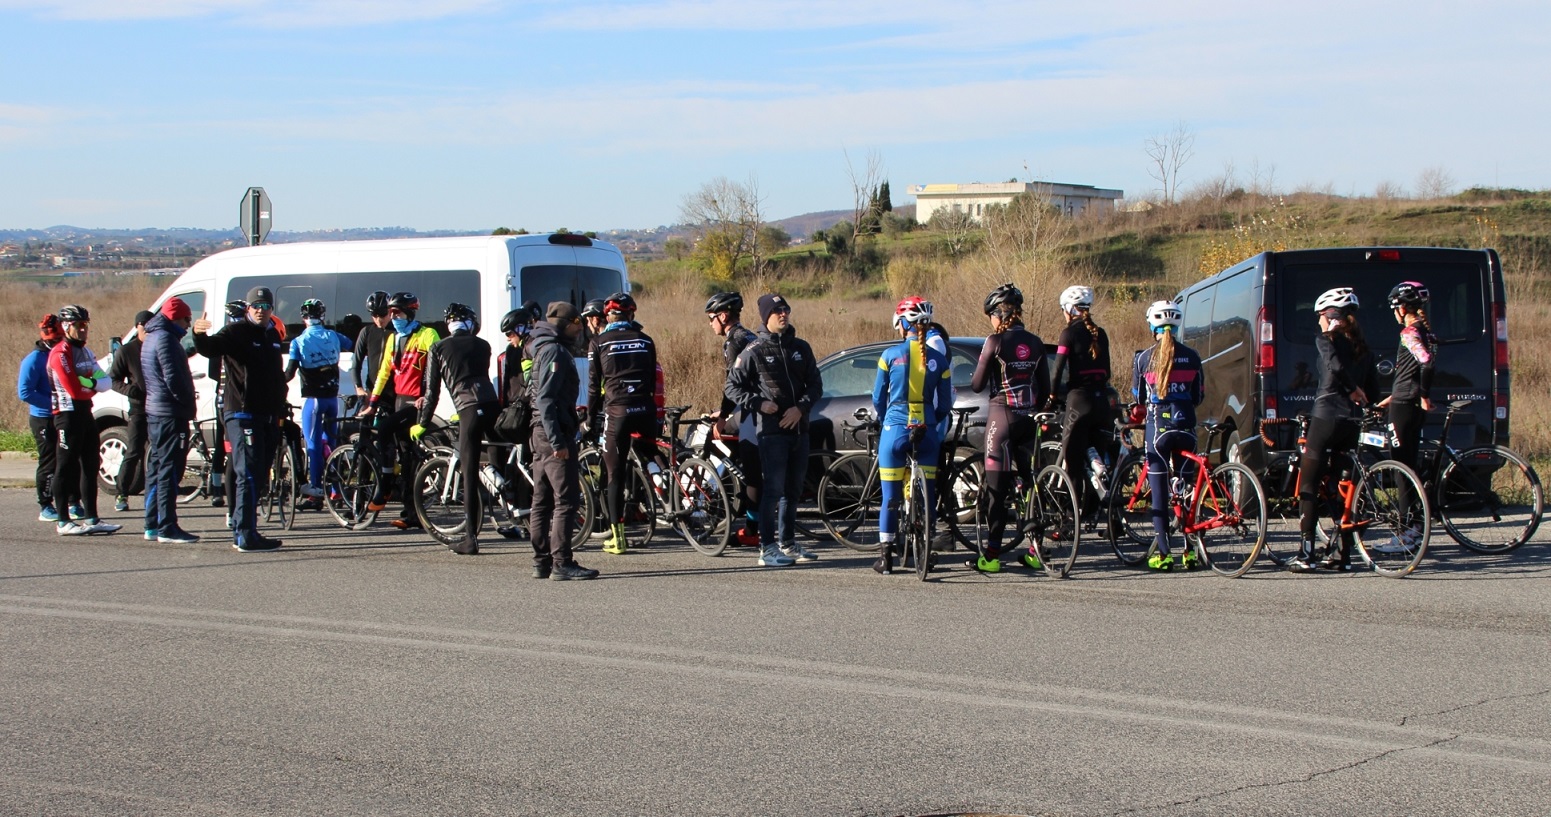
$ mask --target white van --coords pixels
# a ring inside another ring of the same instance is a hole
[[[412,292],[420,298],[419,320],[441,328],[445,307],[452,301],[474,306],[481,321],[480,333],[497,355],[507,345],[499,330],[500,317],[525,302],[569,301],[580,309],[587,301],[630,289],[624,257],[614,245],[578,234],[550,234],[274,244],[234,249],[204,259],[179,276],[149,308],[155,310],[170,297],[180,297],[197,317],[205,313],[218,327],[224,322],[224,304],[244,298],[253,286],[267,286],[275,293],[275,314],[287,325],[287,337],[293,337],[303,329],[299,306],[314,297],[327,306],[326,324],[354,341],[366,315],[365,300],[374,290]],[[114,391],[98,395],[93,406],[103,438],[103,473],[115,472],[123,450],[127,400]],[[214,384],[208,376],[209,362],[196,354],[190,359],[198,398],[198,418],[214,417]],[[352,354],[341,356],[340,395],[354,395]],[[300,377],[292,380],[290,402],[300,407]],[[437,412],[444,417],[453,413],[452,401],[444,396]],[[585,381],[585,356],[577,359]]]

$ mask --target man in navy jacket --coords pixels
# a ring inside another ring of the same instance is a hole
[[[144,380],[145,409],[151,456],[147,467],[144,535],[146,539],[167,543],[194,543],[199,538],[183,530],[177,520],[178,487],[186,465],[189,425],[195,416],[196,398],[191,370],[181,341],[191,326],[191,310],[181,299],[171,298],[161,306],[161,311],[147,322],[140,350],[140,365]]]

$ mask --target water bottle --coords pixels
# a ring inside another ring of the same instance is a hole
[[[655,460],[652,460],[647,463],[647,471],[650,477],[652,483],[657,493],[661,494],[665,486],[665,480],[662,474],[662,470]]]
[[[1100,498],[1105,498],[1105,484],[1104,480],[1107,466],[1103,457],[1095,447],[1088,447],[1087,452],[1091,481]]]
[[[504,477],[491,465],[487,464],[480,469],[479,473],[482,484],[493,497],[501,497],[505,482]]]

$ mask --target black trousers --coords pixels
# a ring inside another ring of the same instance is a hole
[[[78,490],[84,518],[98,519],[98,472],[100,465],[100,438],[90,403],[54,416],[58,434],[56,468],[54,478],[54,507],[61,523],[70,521],[68,496],[73,488]]]
[[[38,463],[35,474],[36,497],[40,508],[53,508],[53,481],[56,469],[58,440],[54,416],[39,417],[29,415],[29,427],[33,437],[38,455]]]
[[[536,427],[531,442],[534,486],[532,506],[529,519],[530,538],[534,549],[534,563],[542,567],[573,563],[571,541],[576,531],[576,510],[580,502],[580,473],[577,460],[579,451],[575,443],[569,443],[565,459],[554,457],[555,451],[541,427]]]
[[[1420,401],[1392,401],[1389,407],[1388,416],[1396,440],[1392,458],[1418,471],[1419,449],[1427,412],[1421,408]],[[1397,499],[1401,506],[1408,509],[1415,501],[1410,482],[1403,481],[1398,484]]]
[[[126,450],[115,478],[118,495],[125,496],[139,494],[145,490],[145,460],[148,436],[147,416],[143,407],[132,404],[127,416],[126,430],[127,434]]]
[[[1300,529],[1303,540],[1312,540],[1317,526],[1319,488],[1326,474],[1327,466],[1338,452],[1342,463],[1358,446],[1360,431],[1357,421],[1347,418],[1332,418],[1314,417],[1311,421],[1303,455],[1300,459],[1298,493],[1300,504]],[[1349,548],[1348,536],[1341,537],[1343,553]]]
[[[479,455],[485,439],[490,434],[500,406],[492,402],[459,411],[459,426],[458,447],[461,483],[464,487],[465,531],[461,552],[472,553],[477,551],[478,534],[483,522],[483,501],[479,477]]]

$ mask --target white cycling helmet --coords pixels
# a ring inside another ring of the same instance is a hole
[[[1088,286],[1074,285],[1063,291],[1060,297],[1060,305],[1064,312],[1069,314],[1078,309],[1090,309],[1094,301],[1094,291]]]
[[[1161,300],[1153,303],[1147,308],[1146,317],[1150,326],[1155,332],[1166,326],[1171,327],[1177,330],[1182,326],[1183,314],[1176,303],[1166,300]]]
[[[1355,311],[1359,306],[1359,300],[1354,290],[1349,287],[1338,287],[1325,292],[1318,297],[1314,305],[1314,311],[1319,313],[1332,308],[1342,309],[1344,311]]]
[[[933,305],[918,296],[910,296],[900,301],[896,308],[895,315],[895,321],[896,325],[908,326],[931,321],[933,317]]]

